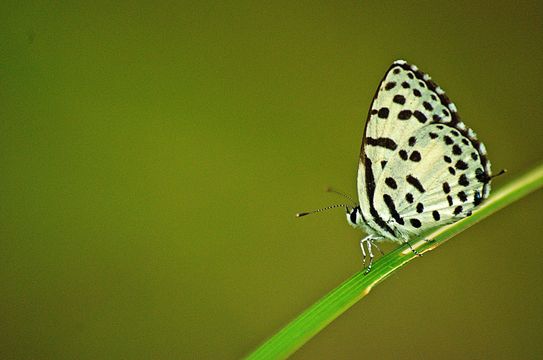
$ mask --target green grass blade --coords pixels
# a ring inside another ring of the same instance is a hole
[[[247,359],[282,359],[287,357],[298,349],[321,330],[350,307],[369,293],[373,287],[382,281],[405,264],[416,257],[408,248],[402,246],[379,259],[375,264],[372,270],[368,275],[364,275],[362,271],[356,274],[329,293],[274,335],[247,357]],[[504,186],[489,197],[473,215],[455,223],[424,234],[418,240],[412,241],[412,246],[422,253],[429,251],[436,248],[455,235],[502,208],[538,189],[543,187],[543,164],[540,165]],[[423,238],[435,240],[430,243],[424,241]]]

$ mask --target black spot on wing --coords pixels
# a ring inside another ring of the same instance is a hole
[[[387,90],[387,91],[392,89],[396,86],[396,82],[390,81],[392,82],[388,82],[385,86],[385,90]]]
[[[409,120],[412,115],[412,111],[410,110],[403,110],[398,113],[398,119],[401,120]]]
[[[460,178],[459,176],[458,184],[464,186],[468,186],[469,184],[469,180],[467,178],[466,174],[461,174]]]
[[[429,111],[432,111],[433,109],[433,107],[429,102],[425,101],[423,103],[424,108]]]
[[[417,110],[415,111],[414,111],[413,115],[419,122],[424,124],[427,120],[427,118],[423,113],[418,110]]]
[[[387,194],[383,194],[383,199],[388,208],[391,215],[396,222],[401,225],[404,225],[404,221],[400,216],[396,209],[395,204],[392,198]]]
[[[412,152],[409,158],[411,161],[416,162],[420,162],[421,160],[421,156],[420,152],[419,152],[415,150],[415,151]]]
[[[392,189],[397,189],[397,184],[395,180],[391,177],[387,177],[385,180],[386,185],[390,187]]]
[[[456,144],[452,146],[454,147],[453,148],[452,151],[454,155],[461,155],[462,153],[462,151],[460,147]]]
[[[406,101],[405,97],[402,95],[398,94],[393,97],[393,102],[402,105],[404,105]]]
[[[406,180],[409,184],[416,188],[419,192],[424,193],[425,191],[425,190],[420,182],[417,178],[410,174],[408,176],[407,174]]]
[[[392,139],[384,137],[376,138],[366,137],[366,143],[367,145],[384,147],[385,148],[392,150],[396,150],[397,146],[397,144]]]
[[[421,220],[415,219],[417,218],[413,218],[409,220],[411,221],[410,222],[412,226],[416,228],[420,228],[422,225],[420,221]]]
[[[468,164],[461,160],[458,160],[456,164],[455,165],[456,168],[460,170],[466,170],[468,168]]]
[[[378,113],[377,113],[379,118],[383,119],[387,119],[389,115],[389,109],[387,107],[383,107],[379,109]]]

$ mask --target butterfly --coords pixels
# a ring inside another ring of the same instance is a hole
[[[347,220],[353,227],[363,229],[367,235],[360,242],[365,267],[367,254],[370,260],[365,273],[371,270],[374,256],[371,247],[379,248],[376,243],[383,240],[389,240],[409,246],[414,253],[419,253],[409,245],[409,240],[432,228],[452,223],[471,215],[473,210],[487,198],[490,192],[491,167],[484,144],[477,139],[475,132],[462,122],[455,106],[440,87],[414,65],[398,59],[388,69],[376,92],[369,110],[365,126],[359,160],[357,183],[359,203],[352,208],[347,207]]]

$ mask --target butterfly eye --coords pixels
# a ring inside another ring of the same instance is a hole
[[[356,206],[355,208],[353,208],[349,215],[349,221],[354,225],[358,224],[357,223],[357,215],[359,210]]]

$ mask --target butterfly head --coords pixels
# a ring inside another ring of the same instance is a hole
[[[356,206],[351,209],[348,207],[346,207],[346,214],[347,220],[350,225],[354,227],[360,227],[363,223],[363,219],[360,206]]]

